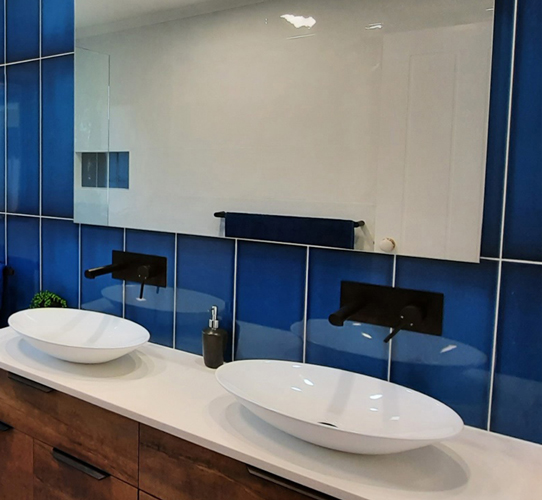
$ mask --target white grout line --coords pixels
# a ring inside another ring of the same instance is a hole
[[[177,316],[177,302],[178,298],[177,285],[178,257],[178,234],[175,234],[174,249],[174,272],[173,295],[173,348],[176,348],[176,338]]]
[[[78,223],[78,309],[81,309],[82,303],[82,271],[83,273],[82,266],[82,225]]]
[[[70,221],[76,223],[76,221],[72,218],[63,217],[40,215],[11,212],[0,212],[1,215],[15,216],[19,217],[38,218],[57,220]]]
[[[306,253],[306,258],[305,281],[304,302],[303,325],[303,341],[302,362],[306,364],[307,340],[307,333],[308,311],[309,289],[309,280],[310,258],[310,246],[307,246]]]
[[[234,275],[233,284],[232,312],[232,345],[231,360],[234,361],[235,359],[236,335],[236,327],[237,305],[237,284],[238,252],[238,241],[239,240],[235,239],[234,250],[234,267],[233,271]]]
[[[509,263],[527,265],[542,266],[542,261],[533,261],[517,259],[502,258],[488,258],[484,257],[480,259],[483,260],[498,262]]]
[[[507,134],[506,140],[505,161],[503,191],[503,200],[501,216],[501,227],[496,296],[493,339],[490,378],[487,423],[486,429],[489,431],[491,427],[492,410],[495,380],[496,361],[497,361],[498,324],[500,308],[501,285],[502,279],[503,255],[505,227],[506,205],[507,194],[510,147],[511,127],[513,100],[515,57],[517,22],[518,0],[514,0],[514,8],[511,55],[510,80],[508,107]]]
[[[42,85],[43,81],[42,68],[42,2],[39,2],[39,58],[39,87],[38,94],[39,110],[38,114],[39,118],[38,153],[38,184],[39,188],[38,199],[39,227],[39,291],[43,290],[43,221],[42,217],[43,211],[43,122],[43,98]]]
[[[4,67],[22,64],[50,59],[62,57],[70,55],[74,55],[76,53],[73,51],[71,52],[67,52],[65,53],[52,55],[23,60],[21,61],[17,61],[1,64],[0,63],[0,67]],[[41,42],[40,40],[40,44],[41,46]]]
[[[4,75],[4,171],[4,225],[4,243],[5,247],[4,256],[4,261],[7,266],[8,262],[8,222],[7,211],[8,207],[7,205],[8,201],[7,197],[8,187],[8,155],[7,140],[8,136],[7,115],[7,71],[5,67],[3,71]],[[6,31],[5,21],[6,17],[6,8],[5,6],[7,2],[4,2],[4,34]],[[5,55],[5,37],[4,35],[4,55]]]
[[[126,282],[124,279],[122,282],[122,318],[126,318]],[[126,228],[123,228],[123,251],[126,252],[126,235],[127,233]]]
[[[388,356],[387,377],[387,381],[390,382],[391,380],[391,373],[392,357],[393,339],[390,339],[388,346]],[[394,289],[396,285],[396,276],[397,260],[397,256],[395,253],[393,256],[392,286]],[[391,327],[389,331],[390,333],[394,330]]]

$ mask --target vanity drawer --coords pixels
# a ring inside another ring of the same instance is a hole
[[[0,423],[0,499],[21,500],[33,500],[32,487],[33,465],[33,439],[22,433],[1,422]]]
[[[6,371],[0,370],[0,421],[4,421],[18,430],[54,447],[58,448],[113,475],[135,486],[138,484],[138,423],[121,416],[57,391],[43,392],[48,388],[28,386],[25,380],[13,380]]]
[[[141,424],[140,429],[140,489],[162,500],[304,500],[312,499],[321,500],[331,500],[331,497],[255,470],[251,473],[246,465],[230,458]],[[283,484],[276,484],[275,479]]]
[[[101,479],[94,477],[54,457],[53,448],[38,441],[34,441],[34,500],[138,500],[138,489],[112,476]]]

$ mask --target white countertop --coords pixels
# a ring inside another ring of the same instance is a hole
[[[91,403],[285,478],[345,500],[445,500],[451,499],[474,500],[533,500],[542,498],[542,446],[467,427],[459,436],[443,443],[400,454],[383,456],[361,456],[332,451],[301,441],[273,428],[248,412],[216,382],[213,371],[204,366],[201,357],[151,344],[119,360],[104,365],[77,365],[54,359],[35,350],[9,328],[0,330],[0,367]]]

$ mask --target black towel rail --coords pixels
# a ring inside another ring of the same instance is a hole
[[[219,218],[225,218],[226,216],[226,212],[224,211],[214,212],[214,217]],[[365,222],[364,220],[360,220],[358,221],[354,221],[354,227],[361,227],[365,226]]]

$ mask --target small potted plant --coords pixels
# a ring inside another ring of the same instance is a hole
[[[62,298],[58,295],[49,291],[45,290],[44,291],[38,292],[33,298],[30,304],[30,309],[41,308],[67,308],[67,304],[66,300]]]

